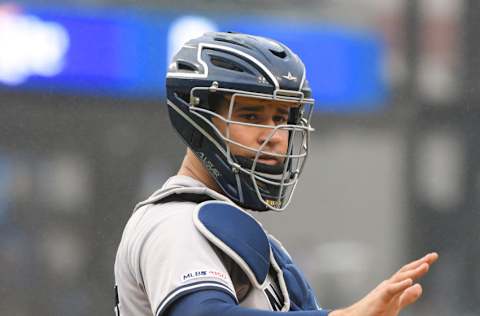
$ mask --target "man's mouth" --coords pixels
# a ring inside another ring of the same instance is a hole
[[[257,162],[260,163],[268,165],[276,165],[281,163],[279,157],[272,156],[266,155],[262,155],[258,157]],[[252,157],[253,160],[256,157]]]
[[[256,164],[253,171],[272,175],[278,175],[284,173],[284,160],[282,157],[278,157],[267,155],[260,155],[256,161]],[[252,169],[255,161],[255,156],[251,157],[235,156],[237,160],[244,168],[248,169]]]

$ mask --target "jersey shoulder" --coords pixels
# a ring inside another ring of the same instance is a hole
[[[153,230],[161,230],[164,236],[181,234],[184,230],[194,230],[195,228],[192,221],[192,215],[197,203],[185,201],[187,202],[174,202],[154,204],[148,204],[143,206],[135,211],[130,218],[125,228],[124,234],[126,238],[137,238],[151,234]]]
[[[236,293],[231,279],[223,263],[208,240],[202,235],[194,225],[193,214],[198,204],[193,202],[170,202],[157,204],[149,204],[137,209],[129,221],[119,248],[115,265],[115,275],[118,286],[123,290],[123,300],[129,300],[124,297],[139,295],[145,298],[144,301],[148,301],[154,315],[158,315],[179,297],[193,291],[205,289],[215,289],[223,291],[230,295],[236,300]],[[142,294],[129,290],[138,288],[142,289]]]
[[[117,252],[117,261],[121,260],[128,263],[131,270],[136,270],[138,265],[138,256],[140,252],[144,251],[144,246],[146,242],[159,242],[163,244],[167,243],[180,235],[190,235],[196,231],[195,227],[192,220],[192,214],[197,204],[190,202],[169,202],[171,203],[149,204],[145,205],[137,209],[131,216],[125,226]]]

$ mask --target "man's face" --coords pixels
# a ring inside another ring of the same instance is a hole
[[[231,121],[254,124],[267,125],[271,128],[244,125],[232,123],[227,127],[227,123],[215,117],[212,120],[223,135],[229,137],[229,139],[251,148],[258,149],[266,142],[262,149],[262,152],[281,154],[286,154],[288,149],[289,134],[288,130],[280,128],[274,131],[272,128],[279,125],[287,124],[290,108],[299,106],[291,102],[258,99],[243,97],[236,97],[231,116]],[[231,155],[254,159],[257,153],[234,144],[229,144]],[[258,163],[270,165],[275,165],[280,164],[284,161],[284,157],[276,157],[265,154],[260,154]],[[230,97],[225,97],[223,104],[217,109],[217,113],[228,119],[228,114],[230,106]]]

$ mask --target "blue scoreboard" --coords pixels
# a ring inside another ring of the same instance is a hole
[[[319,23],[298,23],[281,21],[274,18],[199,16],[186,16],[176,13],[157,13],[113,11],[99,11],[33,10],[26,9],[2,13],[0,8],[0,86],[6,88],[29,89],[127,97],[160,98],[165,96],[164,80],[169,59],[184,41],[205,31],[233,31],[265,36],[279,40],[287,45],[302,58],[307,68],[307,78],[310,82],[319,111],[336,112],[369,112],[379,110],[386,105],[387,85],[383,77],[385,49],[381,37],[374,32],[353,30],[336,25],[327,25]]]

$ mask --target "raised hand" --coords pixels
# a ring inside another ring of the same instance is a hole
[[[329,316],[397,316],[404,308],[418,300],[421,296],[423,291],[421,285],[414,282],[418,279],[423,276],[428,272],[430,267],[439,257],[437,253],[430,253],[421,258],[409,263],[404,266],[388,279],[381,283],[365,297],[356,303],[349,307],[344,309],[333,311]]]

